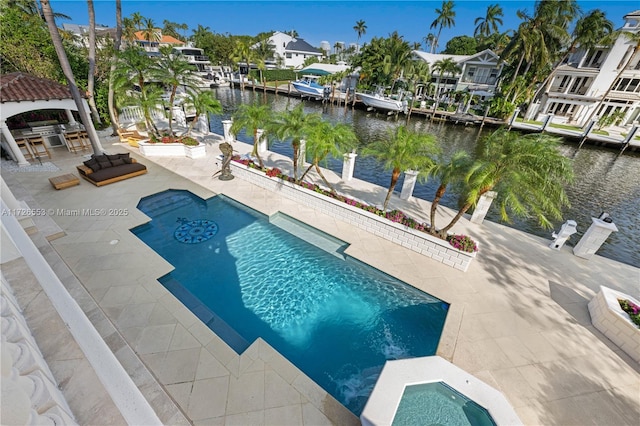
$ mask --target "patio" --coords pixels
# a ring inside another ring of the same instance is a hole
[[[639,269],[596,256],[589,261],[575,257],[567,246],[559,252],[548,249],[548,241],[493,223],[475,225],[464,220],[457,231],[469,233],[480,241],[482,251],[466,273],[436,263],[411,251],[236,178],[229,183],[212,178],[219,151],[216,144],[208,143],[206,158],[140,157],[135,148],[117,144],[117,138],[102,137],[102,144],[109,153],[129,151],[150,170],[148,174],[97,189],[84,181],[80,185],[56,192],[47,178],[74,171],[83,156],[55,148],[50,161],[59,171],[13,172],[3,169],[1,174],[18,199],[26,201],[30,208],[42,208],[55,214],[31,218],[37,231],[31,237],[164,424],[358,424],[356,418],[260,339],[242,355],[236,354],[156,281],[172,267],[128,231],[149,219],[135,208],[139,198],[170,188],[189,190],[204,198],[222,193],[268,215],[280,211],[351,243],[346,253],[452,304],[437,354],[503,392],[525,424],[635,424],[640,414],[640,368],[591,325],[586,305],[602,284],[638,297]],[[3,272],[16,292],[33,333],[79,423],[122,424],[122,416],[96,380],[81,352],[62,349],[69,344],[57,335],[50,316],[37,314],[46,301],[33,278],[25,280],[24,260],[17,259],[2,265]],[[375,203],[386,190],[357,180],[338,184],[339,177],[327,172],[341,191]],[[418,218],[428,212],[429,203],[419,200],[402,201],[394,196],[392,205]],[[65,215],[64,211],[84,209],[126,209],[129,215],[89,217]],[[270,152],[264,163],[287,170],[289,161]],[[74,362],[85,367],[87,375],[74,376]],[[242,153],[251,147],[237,142],[233,147]]]

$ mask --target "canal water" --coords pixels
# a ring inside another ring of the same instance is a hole
[[[574,161],[575,182],[566,189],[571,205],[564,212],[564,220],[573,219],[578,223],[578,233],[572,236],[567,245],[574,245],[592,223],[591,217],[597,217],[603,212],[609,213],[619,231],[612,234],[598,252],[602,256],[635,266],[640,268],[640,154],[629,153],[619,156],[617,150],[585,145],[578,151],[576,143],[566,141],[561,147],[562,153]],[[257,102],[270,104],[274,112],[292,108],[302,102],[306,113],[319,112],[328,121],[352,124],[359,141],[358,152],[370,142],[386,136],[388,129],[404,124],[415,131],[432,133],[438,138],[445,153],[451,153],[462,149],[473,155],[478,138],[494,130],[439,122],[432,123],[422,116],[412,116],[408,123],[405,116],[395,117],[342,106],[324,105],[320,102],[245,90],[220,88],[214,89],[223,106],[224,114],[211,118],[211,129],[214,133],[223,134],[221,121],[230,118],[240,104]],[[388,188],[391,172],[385,171],[374,159],[357,156],[354,177]],[[513,223],[503,223],[496,208],[492,208],[487,219],[533,234],[551,239],[551,230],[541,229],[535,220],[513,218]],[[437,185],[433,180],[415,186],[414,196],[428,200],[433,198]],[[269,147],[271,151],[291,157],[292,153],[290,143],[276,143]],[[457,208],[457,194],[448,191],[441,203],[450,208]],[[328,167],[340,174],[342,169],[342,159],[329,160]],[[252,144],[252,135],[239,134],[236,139]],[[554,224],[555,231],[559,229],[563,221]],[[398,192],[403,184],[401,179],[396,188]]]

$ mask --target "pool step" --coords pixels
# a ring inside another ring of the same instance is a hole
[[[349,245],[348,243],[329,235],[319,230],[281,212],[278,212],[268,218],[271,224],[321,249],[342,259],[345,259],[344,251]]]
[[[166,288],[215,333],[229,345],[237,354],[241,354],[251,345],[247,341],[221,318],[212,311],[190,292],[178,281],[169,274],[163,277],[159,280]]]

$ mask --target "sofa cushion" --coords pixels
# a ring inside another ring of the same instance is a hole
[[[83,162],[84,165],[88,167],[94,172],[96,172],[101,169],[100,163],[94,158],[92,158],[88,160]]]
[[[109,167],[90,174],[87,177],[95,182],[99,182],[131,173],[147,169],[145,168],[147,167],[139,163],[134,163],[130,164],[124,164],[119,166],[113,167]]]
[[[121,159],[125,162],[123,163],[131,164],[132,162],[131,158],[130,157],[130,153],[120,153],[122,154],[118,154],[120,158]]]
[[[105,155],[99,155],[92,157],[100,164],[100,168],[103,169],[109,168],[112,166],[110,161],[108,157]]]
[[[126,164],[125,163],[125,161],[123,159],[119,158],[115,159],[112,159],[110,160],[113,167],[114,167]]]

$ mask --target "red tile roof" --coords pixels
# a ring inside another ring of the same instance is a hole
[[[70,89],[66,86],[51,80],[40,78],[20,72],[6,74],[0,75],[0,103],[43,100],[49,100],[72,99]]]
[[[161,38],[159,41],[160,44],[184,44],[184,42],[178,39],[168,35],[162,35],[161,33]],[[135,34],[137,40],[140,41],[146,41],[144,36],[144,32],[142,31],[137,31]]]

